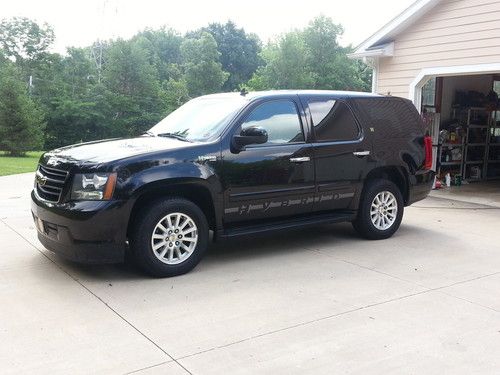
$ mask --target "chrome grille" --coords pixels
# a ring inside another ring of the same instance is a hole
[[[68,176],[68,172],[63,170],[56,169],[40,165],[39,164],[35,180],[37,193],[42,199],[53,202],[57,202],[60,200],[63,189]]]

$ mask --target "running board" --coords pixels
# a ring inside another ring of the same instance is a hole
[[[348,222],[354,220],[356,216],[356,211],[341,211],[343,212],[333,213],[319,214],[286,220],[272,221],[265,224],[250,225],[231,228],[220,233],[220,239],[240,236],[263,233],[273,231],[284,230],[309,226],[343,222]]]

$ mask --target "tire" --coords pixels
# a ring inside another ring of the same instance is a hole
[[[361,197],[357,218],[352,223],[355,230],[362,236],[371,240],[377,240],[386,239],[392,236],[398,229],[402,220],[404,209],[404,204],[402,195],[400,190],[393,182],[383,179],[376,179],[367,181]],[[396,208],[396,212],[394,212],[394,204]]]
[[[136,264],[149,274],[155,277],[170,277],[184,274],[192,270],[202,258],[208,246],[209,230],[207,219],[201,209],[191,201],[179,198],[169,198],[152,202],[140,212],[135,220],[130,240],[130,247],[133,259]]]

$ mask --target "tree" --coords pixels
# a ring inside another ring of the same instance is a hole
[[[358,60],[351,59],[346,55],[352,51],[351,46],[345,47],[340,46],[338,38],[343,34],[344,30],[342,26],[334,23],[331,19],[322,15],[311,21],[304,31],[304,38],[308,48],[308,64],[314,77],[315,82],[314,87],[317,89],[331,89],[354,90],[369,91],[371,79],[366,73],[371,71],[365,64]]]
[[[164,97],[167,109],[166,112],[170,113],[189,100],[189,92],[186,81],[183,79],[178,80],[170,79],[165,85],[165,92]]]
[[[334,23],[329,17],[319,16],[310,22],[304,30],[298,30],[284,34],[275,42],[269,43],[262,52],[262,56],[266,64],[257,71],[248,83],[249,87],[253,89],[303,89],[358,90],[369,91],[370,70],[361,62],[349,59],[347,55],[353,48],[349,47],[341,47],[337,40],[343,33],[342,26]]]
[[[10,57],[14,57],[16,61],[27,59],[35,60],[45,53],[53,42],[55,37],[53,30],[48,24],[39,25],[35,22],[27,18],[21,17],[14,17],[0,22],[0,44],[6,55]]]
[[[188,87],[190,96],[193,97],[206,94],[210,94],[219,91],[227,80],[229,74],[223,71],[221,63],[219,61],[220,53],[217,49],[217,43],[212,35],[204,31],[198,39],[187,39],[182,42],[181,49],[181,54],[183,62],[184,74],[184,78]]]
[[[220,60],[223,70],[230,74],[222,89],[226,91],[232,91],[237,90],[240,86],[248,81],[256,71],[259,66],[263,64],[263,61],[259,54],[261,50],[261,40],[254,34],[248,34],[241,28],[237,28],[233,21],[228,21],[226,24],[214,23],[198,31],[190,34],[193,36],[200,36],[202,32],[208,32],[213,36],[217,44],[217,48],[220,53]]]
[[[373,72],[372,68],[360,60],[356,59],[354,66],[354,74],[355,78],[358,83],[357,86],[361,91],[370,92],[372,89],[372,80]],[[350,52],[354,52],[352,48],[350,48]]]
[[[46,57],[49,48],[53,42],[55,37],[53,29],[47,24],[39,25],[35,22],[27,18],[21,17],[16,17],[9,19],[5,19],[0,22],[0,46],[3,50],[6,57],[13,58],[18,66],[22,69],[25,77],[31,74],[36,64]]]
[[[248,86],[252,89],[256,90],[277,89],[299,89],[314,88],[314,80],[307,63],[307,47],[300,32],[291,32],[282,36],[277,43],[271,43],[265,47],[262,53],[262,57],[266,63],[263,67],[259,68],[253,78],[248,82]]]
[[[338,65],[340,59],[345,55],[345,51],[338,43],[338,37],[343,34],[343,29],[341,25],[334,24],[332,20],[324,16],[319,16],[310,22],[308,26],[303,32],[304,41],[307,47],[307,64],[314,78],[314,86],[318,89],[331,89],[333,85],[337,87],[342,86],[338,81],[343,74],[340,70],[341,66]]]
[[[50,149],[67,144],[79,142],[83,140],[94,140],[108,135],[109,124],[104,118],[111,113],[103,111],[107,107],[107,103],[103,97],[98,95],[96,88],[98,84],[98,75],[96,66],[89,57],[89,50],[82,48],[68,48],[66,56],[50,55],[38,66],[37,73],[33,80],[32,94],[43,107],[46,114],[47,125],[45,132],[45,149]]]
[[[284,34],[263,48],[257,36],[247,33],[230,21],[224,24],[214,23],[183,36],[170,28],[145,29],[128,40],[111,40],[95,44],[86,48],[69,48],[64,55],[49,52],[55,36],[52,28],[46,24],[39,24],[23,17],[0,21],[0,66],[11,66],[1,72],[4,90],[7,77],[16,82],[3,102],[4,113],[10,105],[23,123],[44,123],[41,114],[45,113],[45,150],[66,144],[109,137],[138,135],[194,96],[224,91],[233,91],[245,86],[255,90],[300,88],[370,90],[371,69],[361,62],[347,57],[352,48],[341,46],[338,41],[343,31],[342,27],[326,17],[320,16],[310,22],[307,27]],[[96,51],[101,58],[97,65],[94,59]],[[36,108],[28,114],[22,111],[31,107]],[[26,94],[30,75],[32,84]]]
[[[1,67],[0,74],[0,149],[7,152],[12,156],[23,155],[26,151],[38,149],[42,146],[44,122],[43,121],[43,114],[32,99],[28,95],[25,85],[23,84],[18,71],[12,64],[4,62]]]
[[[158,73],[158,77],[161,82],[167,81],[171,78],[175,79],[178,77],[172,77],[171,73],[172,67],[180,65],[182,59],[180,49],[183,39],[181,35],[173,29],[168,29],[163,27],[158,30],[147,29],[135,35],[132,40],[142,40],[142,47],[148,50],[148,57],[151,64],[156,66]]]
[[[219,61],[220,53],[217,49],[217,44],[211,33],[203,32],[199,38],[192,38],[184,40],[181,46],[181,52],[183,60],[184,74],[184,78],[187,84],[189,91],[191,97],[214,93],[220,90],[230,74],[223,71],[221,63]]]
[[[149,62],[147,50],[137,41],[127,41],[120,39],[111,44],[106,55],[106,64],[103,75],[105,85],[108,90],[107,99],[112,109],[112,124],[114,135],[136,135],[144,131],[162,118],[165,112],[165,104],[162,100],[162,91],[158,80],[156,67]]]

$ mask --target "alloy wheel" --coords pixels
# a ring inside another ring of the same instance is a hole
[[[395,222],[397,217],[398,208],[398,204],[396,198],[392,192],[388,191],[382,191],[376,195],[372,202],[370,210],[370,216],[372,223],[377,229],[382,230],[386,230],[390,228]]]
[[[167,215],[160,220],[156,225],[152,233],[151,240],[151,245],[154,255],[162,262],[166,264],[173,265],[181,263],[188,259],[192,254],[198,242],[198,229],[193,219],[184,213],[175,212]]]

